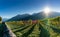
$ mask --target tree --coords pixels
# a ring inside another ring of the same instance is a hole
[[[2,17],[0,17],[0,23],[2,23]]]
[[[0,21],[2,21],[2,17],[0,17]]]
[[[2,21],[2,17],[0,17],[0,21]]]

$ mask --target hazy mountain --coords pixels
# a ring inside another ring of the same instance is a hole
[[[20,15],[19,14],[15,16],[8,20],[6,21],[17,21],[22,20],[27,17],[31,15],[27,14]]]
[[[51,12],[49,15],[49,17],[53,17],[60,16],[60,13],[58,12]]]
[[[3,18],[2,21],[4,22],[8,20],[8,18]]]
[[[37,13],[30,15],[29,14],[17,15],[8,20],[9,21],[17,21],[22,20],[26,20],[33,19],[31,20],[43,19],[46,17],[46,13],[45,15],[44,12],[40,12],[38,13]],[[60,13],[56,12],[51,12],[48,17],[50,18],[53,17],[60,16]]]

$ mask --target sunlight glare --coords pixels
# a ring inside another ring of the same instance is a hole
[[[44,13],[48,16],[48,15],[50,12],[51,11],[49,7],[45,7],[44,9]]]

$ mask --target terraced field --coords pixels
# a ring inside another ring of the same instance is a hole
[[[11,23],[10,22],[6,22],[6,24],[9,29],[11,29],[13,33],[16,35],[16,37],[60,37],[60,21],[55,19],[55,22],[54,19],[44,20],[42,22],[41,20],[37,20],[37,22],[35,21],[35,23],[31,23],[34,22],[32,21],[30,23],[27,22],[27,23],[19,24],[15,22],[15,24],[13,22]],[[53,22],[52,21],[53,21]],[[57,23],[56,23],[57,22]],[[12,23],[13,23],[13,24]]]

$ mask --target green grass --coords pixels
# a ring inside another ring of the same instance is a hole
[[[35,25],[32,25],[27,28],[23,30],[15,32],[15,33],[18,37],[21,36],[19,37],[23,36],[21,37],[26,36],[28,35],[28,31],[29,33],[30,31],[33,27]]]
[[[21,22],[18,21],[17,23],[17,21],[13,22],[8,22],[5,24],[9,27],[7,28],[10,28],[17,37],[60,37],[60,20],[59,22],[60,18],[60,17],[55,17],[57,18],[50,18],[42,20],[38,20],[38,22],[34,24],[33,24],[31,20],[30,23],[25,23],[24,25],[23,21]],[[1,30],[3,29],[1,28],[2,26],[1,24],[0,26],[1,26],[0,29]],[[28,19],[28,21],[29,21],[29,20]]]
[[[30,33],[28,37],[39,37],[40,34],[39,25],[36,24],[31,34]]]

